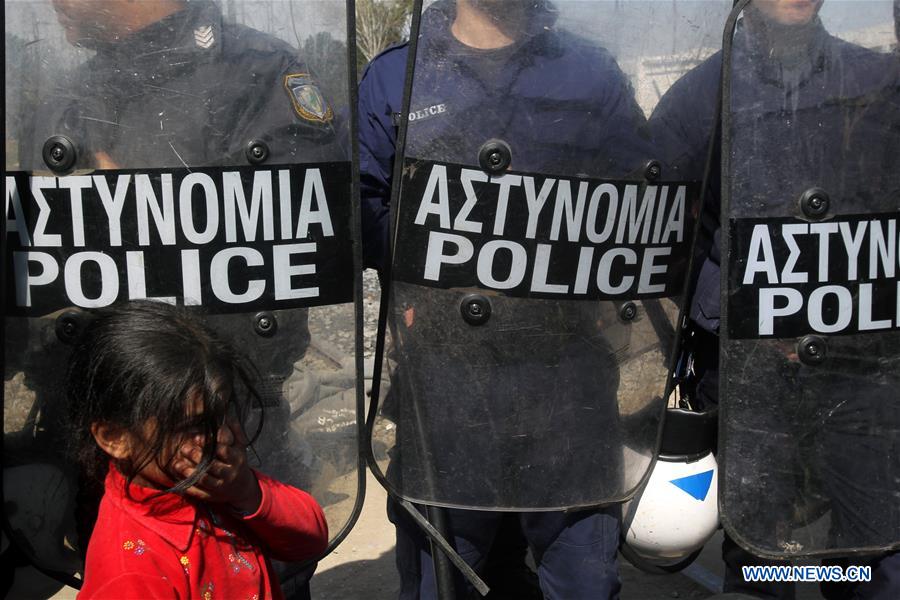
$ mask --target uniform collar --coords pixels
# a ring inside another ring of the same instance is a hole
[[[159,490],[148,488],[132,483],[128,485],[125,478],[114,465],[110,464],[105,483],[105,497],[119,509],[156,532],[165,540],[181,552],[186,551],[190,544],[196,528],[201,507],[185,497],[171,493],[160,494]]]

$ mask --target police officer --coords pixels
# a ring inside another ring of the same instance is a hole
[[[407,155],[457,163],[471,162],[486,135],[501,137],[513,148],[512,169],[557,174],[601,173],[618,178],[643,166],[648,152],[641,131],[644,120],[629,85],[609,53],[556,28],[556,9],[548,2],[507,2],[500,0],[440,0],[422,15],[411,114],[400,115],[408,50],[406,43],[387,50],[371,62],[359,86],[360,148],[364,241],[370,266],[386,267],[389,201],[398,119],[408,118]],[[616,508],[575,512],[518,513],[518,520],[537,562],[541,588],[547,598],[616,598],[620,587],[616,554],[620,527]],[[401,598],[434,598],[435,585],[428,545],[412,523],[389,504],[389,515],[397,527],[397,562],[401,577]],[[449,509],[449,527],[454,547],[468,563],[480,571],[495,538],[503,513]],[[428,385],[454,394],[454,364],[424,343],[405,353],[430,385],[406,373],[394,379],[392,394],[398,386]],[[402,335],[423,340],[423,329],[439,337],[425,300],[403,314]],[[607,366],[606,351],[582,355],[594,368],[610,374],[602,389],[584,392],[599,406],[617,386],[615,367]],[[497,369],[503,368],[552,349],[525,346],[498,350]],[[523,325],[557,311],[552,301],[529,314],[518,308]],[[598,325],[585,325],[587,314],[572,315],[587,339]],[[611,457],[596,468],[613,478],[619,467]],[[526,390],[532,378],[542,376],[536,365],[531,374],[522,372],[521,389]],[[443,421],[446,430],[440,443],[455,444],[451,421]],[[499,297],[493,301],[507,311],[514,305]],[[553,458],[534,455],[535,468]],[[435,460],[453,460],[436,450]],[[522,481],[523,490],[542,484]],[[405,434],[408,426],[398,425],[398,436]],[[487,486],[494,474],[485,474],[482,478]],[[431,294],[420,290],[418,300]],[[556,97],[544,97],[552,89]],[[595,443],[596,427],[589,443]],[[561,364],[571,359],[561,355]]]
[[[854,107],[836,105],[832,98],[864,96],[882,88],[885,75],[897,70],[885,57],[829,35],[817,15],[823,1],[758,0],[749,5],[734,37],[732,107],[736,119],[753,119],[753,149],[736,142],[732,154],[732,189],[752,190],[753,198],[779,200],[784,197],[775,190],[794,189],[798,176],[836,190],[836,196],[852,198],[850,182],[876,190],[892,168],[882,164],[880,174],[873,164],[858,170],[850,164],[862,153],[849,151],[834,124],[854,122],[854,118],[834,118],[839,110],[843,116],[853,115]],[[711,140],[714,145],[698,251],[699,264],[690,312],[695,340],[695,364],[700,378],[694,395],[699,408],[718,405],[718,334],[720,310],[720,231],[719,226],[721,150],[716,108],[722,63],[722,53],[717,53],[678,81],[661,100],[649,122],[658,143],[664,149],[670,168],[695,175],[702,174]],[[900,596],[900,559],[896,553],[886,557],[848,559],[845,564],[873,564],[872,583],[842,586],[822,585],[823,592],[830,597],[891,598]],[[793,585],[785,583],[744,582],[740,567],[747,565],[779,564],[745,552],[726,532],[722,553],[726,563],[725,592],[748,592],[761,597],[794,598]],[[865,531],[865,523],[853,524],[852,517],[835,508],[833,526],[837,536]],[[820,464],[841,458],[810,454],[796,459]],[[760,371],[760,380],[782,375]],[[889,457],[871,457],[870,465]],[[804,150],[784,153],[785,146]],[[761,528],[769,517],[759,514]],[[783,357],[773,359],[772,364],[783,364]],[[875,111],[873,103],[868,110],[871,119]],[[757,357],[762,367],[769,359]],[[779,488],[778,482],[771,478],[772,488]],[[792,497],[782,497],[783,502],[794,502]],[[759,465],[745,456],[754,469]]]
[[[334,110],[297,51],[282,41],[247,27],[225,21],[216,3],[208,1],[156,0],[136,3],[124,1],[54,0],[54,6],[69,43],[95,50],[95,54],[71,80],[76,89],[61,89],[60,96],[46,95],[42,109],[62,113],[56,133],[69,134],[83,142],[79,166],[109,167],[119,164],[165,167],[247,164],[247,144],[256,140],[268,145],[268,163],[311,162],[343,157],[334,122]]]
[[[50,123],[53,132],[77,141],[77,167],[114,168],[123,165],[146,168],[249,165],[252,142],[269,165],[340,160],[347,155],[335,121],[335,111],[301,57],[287,43],[247,27],[226,21],[216,3],[207,1],[151,0],[136,3],[126,1],[54,0],[54,7],[70,43],[97,52],[63,88],[43,94],[34,133],[22,138],[43,140],[40,129]],[[297,339],[261,338],[245,331],[253,343],[273,346],[262,355],[302,356],[309,333]],[[276,364],[281,379],[291,373],[292,360]],[[39,165],[41,148],[34,148],[34,162]]]
[[[135,169],[247,166],[255,162],[275,165],[348,160],[346,132],[336,122],[336,110],[298,51],[275,37],[227,20],[215,2],[176,0],[53,0],[53,6],[68,43],[94,53],[75,73],[40,90],[38,106],[23,107],[32,117],[23,121],[20,136],[21,167],[43,171],[42,142],[54,134],[74,141],[77,158],[72,168]],[[306,351],[310,340],[306,310],[275,311],[283,335],[259,336],[248,318],[245,327],[234,327],[228,316],[210,316],[211,323],[239,339],[238,345],[251,353],[265,381],[259,382],[260,391],[281,414],[270,422],[287,424],[291,410],[282,394],[282,386]],[[26,382],[37,394],[44,426],[35,428],[36,438],[24,453],[40,452],[49,447],[40,436],[55,439],[59,425],[53,422],[54,409],[63,399],[56,387],[44,385],[58,369],[58,352],[21,352],[22,364],[7,365],[7,373],[24,370]],[[261,454],[284,453],[282,434],[262,436],[257,447]],[[22,335],[22,339],[52,339],[53,319],[29,319],[30,326],[51,330]],[[308,584],[301,581],[297,594],[308,597]],[[7,352],[7,360],[19,360],[16,352]],[[7,331],[7,339],[15,339],[17,331]],[[304,467],[297,463],[288,470],[297,472]]]

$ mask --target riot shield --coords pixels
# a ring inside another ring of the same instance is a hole
[[[758,1],[738,5],[728,34],[723,113],[723,252],[721,350],[722,393],[720,502],[723,524],[739,543],[756,554],[773,557],[838,555],[895,548],[900,544],[900,337],[897,222],[900,208],[900,73],[891,0],[864,3],[830,0],[822,5],[784,7]]]
[[[79,572],[90,526],[90,497],[64,452],[65,374],[69,349],[94,308],[134,299],[149,298],[194,308],[256,365],[261,404],[250,417],[263,428],[250,452],[253,467],[312,493],[325,509],[334,547],[352,526],[362,502],[364,477],[358,442],[361,438],[360,269],[355,147],[355,48],[352,1],[171,2],[102,0],[81,2],[24,1],[5,4],[6,74],[5,234],[4,504],[10,537],[42,569],[68,573]]]
[[[430,4],[422,13],[408,98],[408,119],[393,211],[392,259],[386,312],[390,339],[383,354],[392,382],[373,428],[373,446],[387,451],[375,457],[392,492],[409,501],[433,505],[486,510],[555,510],[616,502],[630,497],[645,479],[655,456],[699,200],[705,153],[695,170],[673,168],[678,153],[665,154],[661,136],[647,122],[661,95],[688,70],[716,51],[729,6],[722,2],[483,2],[464,5],[445,0]],[[473,16],[494,25],[493,37],[478,39],[469,34]]]

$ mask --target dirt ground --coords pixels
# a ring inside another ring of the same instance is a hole
[[[322,560],[311,582],[312,597],[318,600],[339,600],[387,598],[396,598],[399,591],[399,579],[394,563],[394,538],[393,527],[387,519],[385,508],[387,495],[371,474],[367,474],[365,505],[356,524],[347,537],[332,553]]]

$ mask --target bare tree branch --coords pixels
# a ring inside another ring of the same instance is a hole
[[[356,0],[357,47],[360,59],[364,64],[370,61],[379,53],[390,45],[401,41],[407,37],[411,8],[411,0]]]

